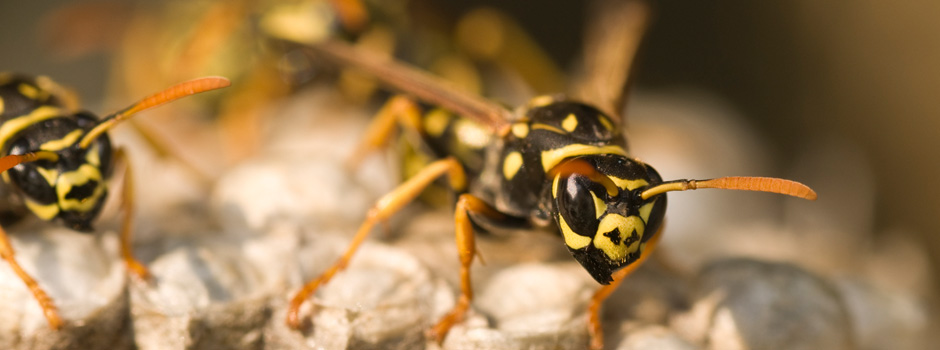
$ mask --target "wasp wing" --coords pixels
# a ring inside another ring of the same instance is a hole
[[[625,103],[626,87],[630,79],[630,70],[638,47],[647,26],[650,10],[645,1],[637,0],[620,1],[610,0],[602,0],[592,3],[581,62],[582,66],[579,78],[574,82],[572,93],[575,97],[596,106],[613,117],[618,123],[622,119],[620,115]]]
[[[463,91],[443,80],[411,66],[380,55],[374,55],[364,50],[355,48],[344,42],[335,40],[325,40],[320,42],[302,46],[305,53],[317,57],[323,57],[340,65],[356,68],[376,77],[381,82],[412,96],[426,103],[436,105],[461,115],[489,128],[495,133],[507,132],[512,113],[501,105],[474,94]]]

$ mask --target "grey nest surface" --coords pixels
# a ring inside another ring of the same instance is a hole
[[[485,264],[473,264],[474,300],[465,321],[455,326],[441,345],[426,340],[424,332],[454,305],[459,292],[452,209],[412,205],[375,230],[348,267],[304,305],[301,314],[308,326],[299,332],[285,327],[287,299],[305,282],[321,273],[342,253],[372,202],[398,182],[392,156],[379,152],[353,173],[342,165],[368,123],[371,113],[322,88],[303,92],[267,112],[273,121],[265,132],[268,142],[258,153],[205,184],[172,159],[159,158],[128,128],[120,129],[114,141],[130,148],[137,194],[135,251],[156,276],[149,284],[127,277],[117,252],[117,216],[113,208],[103,213],[98,235],[83,235],[45,223],[28,222],[9,228],[20,262],[54,298],[68,324],[62,331],[50,331],[35,300],[7,266],[0,267],[0,349],[586,349],[588,342],[586,306],[598,286],[568,254],[559,238],[536,232],[509,237],[477,239]],[[824,141],[814,151],[795,155],[797,165],[784,172],[770,166],[759,138],[730,109],[709,97],[692,94],[640,94],[633,99],[628,132],[632,153],[656,167],[665,178],[703,178],[726,175],[794,175],[817,188],[821,199],[814,203],[763,194],[710,191],[671,194],[660,254],[628,279],[605,304],[602,316],[608,349],[915,349],[928,347],[929,267],[919,246],[901,240],[877,241],[872,223],[873,191],[847,191],[867,184],[847,183],[837,174],[849,171],[867,172],[863,163],[851,162],[851,148]]]

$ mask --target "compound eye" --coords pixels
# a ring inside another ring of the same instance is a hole
[[[596,195],[592,193],[592,187],[597,187],[596,184],[586,177],[581,175],[574,174],[560,181],[556,193],[556,201],[559,212],[567,224],[573,231],[579,235],[591,237],[595,235],[598,224],[596,206],[595,201]]]

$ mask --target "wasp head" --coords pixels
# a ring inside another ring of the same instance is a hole
[[[555,219],[569,250],[577,261],[600,283],[609,284],[613,272],[633,262],[639,257],[647,242],[661,226],[666,204],[665,194],[643,199],[640,193],[651,185],[662,183],[662,179],[653,168],[639,161],[620,155],[591,155],[572,158],[561,164],[553,179],[552,191],[556,212]]]
[[[64,117],[48,119],[29,126],[15,136],[9,143],[8,154],[23,154],[40,151],[53,152],[58,156],[56,160],[42,160],[19,164],[4,173],[4,180],[12,185],[21,193],[27,208],[39,218],[49,221],[58,220],[66,226],[76,230],[85,232],[92,231],[91,223],[99,214],[107,196],[106,179],[110,176],[111,166],[111,146],[107,135],[103,134],[99,137],[87,148],[80,147],[77,142],[96,122],[93,116],[81,113],[71,117]]]

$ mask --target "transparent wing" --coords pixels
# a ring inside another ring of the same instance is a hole
[[[372,55],[368,52],[351,46],[343,42],[334,40],[326,40],[318,43],[303,45],[305,52],[313,56],[326,58],[340,65],[356,68],[374,76],[383,83],[415,97],[424,102],[442,107],[488,127],[495,133],[502,133],[508,129],[511,112],[502,106],[477,95],[466,92],[440,79],[411,66],[380,55]]]
[[[621,112],[625,104],[626,86],[630,78],[630,73],[635,54],[647,26],[650,14],[650,9],[646,2],[641,0],[600,0],[592,3],[588,19],[585,42],[581,60],[582,65],[579,77],[573,84],[572,95],[577,98],[596,106],[613,117],[616,121],[621,122]]]

